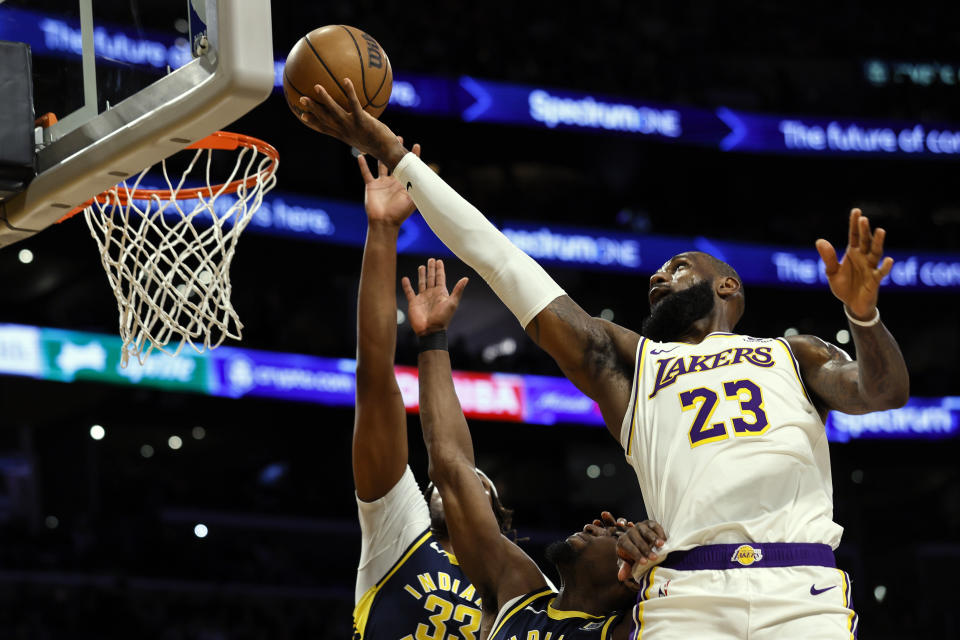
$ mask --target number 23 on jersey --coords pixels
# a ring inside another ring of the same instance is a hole
[[[678,394],[683,412],[696,411],[689,434],[691,448],[713,442],[727,439],[731,436],[726,421],[713,422],[713,415],[721,402],[739,402],[740,415],[730,419],[730,426],[735,436],[756,436],[764,434],[770,425],[765,413],[762,392],[759,386],[747,379],[723,382],[720,391],[705,387],[690,389]]]

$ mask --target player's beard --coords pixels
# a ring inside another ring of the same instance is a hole
[[[715,301],[711,281],[703,281],[688,288],[668,295],[652,306],[650,315],[642,322],[642,335],[657,342],[671,342],[683,337],[693,323],[709,314],[714,309]]]
[[[561,565],[567,565],[577,558],[579,554],[577,550],[566,540],[558,540],[549,544],[545,550],[545,556],[547,560],[553,564],[559,569]]]

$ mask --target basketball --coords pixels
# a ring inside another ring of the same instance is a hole
[[[392,88],[392,69],[386,53],[374,38],[357,28],[344,25],[328,25],[309,32],[293,46],[285,61],[283,77],[283,89],[288,106],[299,119],[303,112],[298,101],[303,96],[317,99],[313,87],[317,84],[322,85],[332,98],[343,108],[350,110],[342,79],[350,77],[364,110],[378,118],[388,104]]]

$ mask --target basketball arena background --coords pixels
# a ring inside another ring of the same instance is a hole
[[[648,311],[647,278],[671,254],[694,247],[728,259],[745,279],[748,303],[739,331],[758,336],[813,333],[852,351],[841,307],[820,277],[813,242],[822,236],[843,247],[849,209],[856,205],[888,232],[887,251],[899,261],[879,297],[882,319],[898,340],[910,368],[912,400],[903,410],[861,418],[833,415],[829,424],[836,521],[846,528],[837,558],[852,575],[854,599],[865,638],[960,638],[956,583],[960,568],[960,304],[960,46],[960,4],[906,3],[893,10],[856,2],[622,2],[556,3],[275,2],[272,21],[278,66],[296,39],[316,26],[339,23],[361,27],[379,40],[395,67],[393,98],[382,119],[438,166],[441,175],[538,260],[587,311],[636,329]],[[356,294],[365,224],[361,180],[348,148],[297,123],[277,88],[266,102],[229,128],[269,140],[281,153],[279,181],[241,240],[233,268],[233,300],[245,325],[244,340],[202,357],[187,351],[176,361],[154,355],[145,367],[118,368],[115,305],[88,230],[74,219],[0,253],[0,638],[348,638],[359,538],[350,465]],[[630,518],[644,517],[636,479],[590,404],[571,388],[479,278],[473,277],[450,334],[480,464],[496,481],[528,551],[542,562],[542,548],[607,509]],[[175,21],[179,11],[96,0],[119,17],[97,41],[125,72],[153,81],[180,45],[142,27]],[[38,115],[71,67],[71,23],[44,14],[40,3],[0,9],[37,12],[32,44]],[[402,234],[399,274],[412,274],[422,259],[448,255],[416,214]],[[407,323],[398,316],[400,381],[415,402],[415,339]],[[409,415],[411,466],[425,483],[426,462],[415,413]],[[474,274],[450,257],[453,277]]]

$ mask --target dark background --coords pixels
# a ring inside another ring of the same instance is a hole
[[[31,461],[26,476],[7,470],[0,538],[0,638],[347,638],[360,540],[350,470],[351,411],[263,400],[226,400],[138,389],[0,378],[0,451]],[[958,63],[960,5],[910,3],[891,10],[850,2],[809,2],[788,7],[766,2],[630,3],[598,0],[571,8],[538,3],[453,4],[350,2],[293,3],[273,1],[274,46],[281,56],[307,29],[340,22],[361,27],[380,40],[398,71],[456,75],[602,92],[674,103],[810,115],[895,117],[945,122],[960,121],[960,86],[870,85],[862,69],[867,58]],[[957,250],[960,220],[956,161],[753,156],[611,136],[501,127],[388,112],[382,118],[440,167],[441,175],[490,217],[810,247],[818,236],[845,245],[847,214],[855,205],[888,231],[888,248],[899,250]],[[854,603],[866,638],[951,638],[960,635],[955,579],[960,566],[960,476],[956,442],[857,442],[831,446],[836,520],[847,529],[837,556],[853,577]],[[601,429],[472,423],[479,464],[495,479],[532,556],[607,508],[633,518],[643,513],[636,481],[617,444]],[[233,267],[234,304],[246,326],[243,346],[326,356],[353,357],[359,249],[245,235]],[[114,333],[117,308],[84,224],[74,219],[0,253],[0,321]],[[362,183],[346,146],[303,128],[277,93],[230,128],[269,140],[282,153],[279,190],[361,201]],[[903,348],[916,396],[960,395],[958,307],[952,295],[882,292],[882,317]],[[523,336],[515,320],[474,276],[461,313],[471,318],[469,336],[452,328],[456,368],[560,375],[553,363]],[[840,305],[828,291],[791,291],[749,286],[748,309],[739,331],[755,335],[781,335],[788,326],[831,340],[845,324]],[[556,269],[550,273],[591,314],[610,307],[617,322],[636,329],[648,311],[646,278]],[[167,24],[183,13],[155,3],[97,2],[97,8],[133,30]],[[427,468],[415,415],[409,419],[411,467],[423,483]],[[485,363],[481,346],[516,337],[518,353]],[[400,325],[398,363],[415,364],[411,330]],[[34,59],[38,82],[55,74],[58,61]],[[104,425],[108,437],[94,442],[87,434],[92,423]],[[418,258],[401,257],[400,273],[413,274]],[[16,259],[24,246],[37,256],[28,266]],[[50,87],[38,91],[37,113],[45,109]],[[272,464],[285,470],[272,482],[262,474]],[[204,540],[192,535],[197,521],[211,528]],[[447,268],[457,277],[470,271],[452,259]],[[175,452],[165,443],[175,433],[185,441]],[[596,480],[584,472],[593,463],[604,469]],[[157,450],[149,460],[138,453],[144,443]],[[201,441],[190,435],[196,425],[206,429]]]

